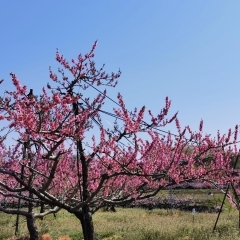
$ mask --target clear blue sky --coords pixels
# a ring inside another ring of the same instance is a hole
[[[189,125],[197,130],[200,120],[204,119],[204,128],[206,132],[215,134],[218,129],[222,132],[227,132],[228,128],[240,123],[240,37],[240,1],[223,0],[173,0],[166,1],[156,0],[146,1],[140,0],[130,1],[124,0],[120,1],[83,1],[79,0],[69,1],[50,0],[32,1],[0,1],[0,79],[5,79],[5,84],[1,87],[0,92],[11,86],[9,73],[14,72],[19,78],[22,83],[38,92],[49,80],[48,67],[53,66],[56,70],[55,55],[56,48],[69,59],[76,58],[78,54],[88,52],[96,38],[99,42],[96,52],[96,65],[106,64],[106,70],[113,71],[122,70],[122,76],[116,89],[109,89],[108,94],[115,99],[117,92],[121,92],[129,109],[143,105],[157,113],[162,108],[166,95],[172,100],[172,114],[179,110],[179,117],[182,125]]]

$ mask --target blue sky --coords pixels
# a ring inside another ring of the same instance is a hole
[[[98,39],[98,44],[95,61],[98,66],[105,63],[108,71],[117,71],[120,67],[122,74],[117,89],[108,89],[108,95],[116,99],[117,92],[121,92],[129,109],[144,105],[156,114],[163,106],[166,95],[173,101],[170,115],[179,110],[179,118],[182,125],[190,125],[193,129],[198,130],[199,121],[203,118],[205,132],[215,134],[218,129],[222,132],[227,132],[228,128],[240,124],[239,95],[240,79],[240,1],[204,0],[161,1],[157,0],[145,1],[141,0],[129,1],[83,1],[79,0],[61,1],[52,0],[32,1],[0,1],[0,28],[1,32],[0,45],[0,79],[5,79],[5,83],[1,87],[0,92],[11,87],[9,72],[14,72],[19,78],[22,83],[37,92],[50,81],[48,70],[49,66],[57,69],[55,58],[56,47],[67,59],[76,58],[79,53],[85,53],[89,51],[94,41]]]

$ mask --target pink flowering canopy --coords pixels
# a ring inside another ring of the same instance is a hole
[[[77,59],[69,63],[57,50],[56,59],[64,70],[58,69],[58,76],[50,68],[50,78],[53,82],[42,89],[42,94],[36,98],[26,86],[22,86],[15,74],[10,73],[15,90],[6,92],[5,97],[0,99],[0,120],[6,127],[2,133],[0,145],[0,194],[3,200],[16,201],[21,191],[21,198],[28,200],[30,191],[35,198],[53,203],[72,212],[83,206],[90,206],[93,212],[107,203],[121,203],[138,199],[143,199],[154,195],[164,187],[186,181],[192,181],[197,179],[225,184],[234,180],[233,169],[231,163],[233,155],[239,154],[236,146],[238,126],[226,134],[217,133],[215,139],[209,135],[203,134],[203,121],[200,122],[199,131],[195,132],[189,126],[181,127],[176,114],[168,119],[171,101],[166,97],[165,105],[156,116],[144,107],[130,111],[127,107],[121,94],[117,95],[118,103],[111,114],[114,118],[112,129],[106,128],[102,122],[107,95],[107,91],[98,91],[95,97],[91,99],[88,95],[89,88],[110,87],[115,87],[122,72],[107,74],[102,66],[98,71],[93,60],[96,43],[94,43],[92,50],[84,56],[80,54]],[[5,133],[14,132],[14,147],[9,149],[4,143],[9,136]],[[172,134],[166,130],[163,136],[161,131],[170,123],[175,123],[177,135]],[[148,124],[144,120],[145,115],[149,115],[151,120]]]

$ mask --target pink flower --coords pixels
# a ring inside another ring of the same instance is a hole
[[[53,101],[56,103],[61,103],[61,100],[59,94],[56,94],[56,92],[53,96]]]

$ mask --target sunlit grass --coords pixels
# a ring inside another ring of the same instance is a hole
[[[117,214],[113,213],[98,213],[95,217],[97,231],[102,238],[108,235],[117,239],[195,239],[230,239],[240,239],[238,234],[237,225],[237,211],[222,214],[218,225],[217,230],[214,234],[212,232],[215,220],[216,220],[217,214],[201,213],[196,213],[194,217],[194,223],[192,214],[189,212],[174,211],[170,216],[167,210],[156,210],[148,211],[141,209],[118,209]]]
[[[235,240],[240,238],[238,227],[238,212],[230,207],[229,203],[226,201],[224,205],[224,210],[221,214],[216,231],[212,232],[217,217],[217,213],[200,213],[196,212],[193,219],[192,213],[173,209],[173,211],[160,209],[149,210],[137,208],[117,208],[117,212],[107,212],[101,208],[93,217],[96,235],[97,239],[114,240],[142,240],[146,239],[151,240],[155,240],[159,239],[164,240],[219,240]],[[66,235],[70,236],[72,240],[77,240],[82,239],[82,235],[80,222],[74,215],[62,210],[57,215],[56,220],[52,214],[41,220],[36,221],[40,234],[49,233],[54,240],[61,236]],[[194,190],[173,190],[173,198],[182,198],[191,197],[196,200],[196,203],[208,204],[211,206],[219,206],[224,196],[218,192],[213,191],[214,195],[208,195],[209,190]],[[0,213],[0,240],[8,239],[14,235],[15,229],[16,216]],[[28,235],[25,218],[20,217],[19,236],[24,236]],[[157,196],[165,197],[169,197],[169,190],[164,190]]]
[[[93,216],[95,229],[98,239],[127,239],[131,240],[144,239],[159,239],[168,240],[181,239],[186,240],[191,239],[198,240],[210,239],[215,240],[219,239],[230,240],[240,239],[238,228],[238,212],[234,210],[225,210],[221,215],[216,231],[212,233],[217,214],[201,213],[196,213],[193,220],[192,212],[183,212],[178,210],[174,210],[171,216],[167,210],[155,209],[150,211],[148,210],[134,208],[130,209],[118,208],[116,213],[110,212],[100,211]],[[37,220],[37,224],[40,232],[39,234],[50,233],[54,240],[55,239],[62,235],[69,235],[73,240],[82,238],[80,222],[76,218],[65,211],[60,211],[57,215],[56,219],[52,216],[48,216],[43,220]],[[2,240],[7,239],[14,235],[14,226],[16,216],[11,216],[1,213],[0,216],[0,239]],[[27,234],[26,224],[23,218],[20,219],[20,236],[26,236]]]

